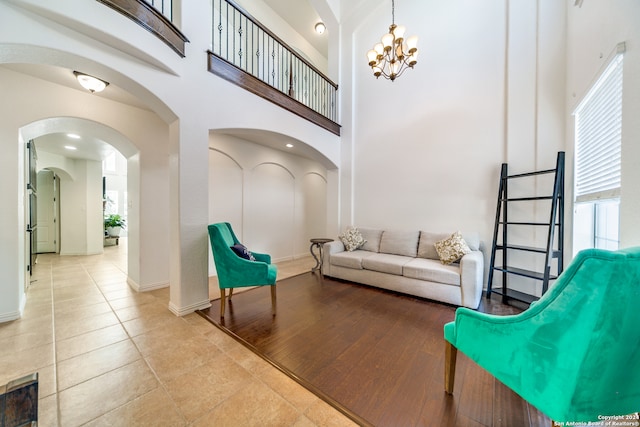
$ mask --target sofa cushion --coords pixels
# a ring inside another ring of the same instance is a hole
[[[365,243],[364,239],[358,228],[351,227],[342,234],[338,236],[344,245],[347,251],[353,251],[362,247]]]
[[[380,245],[380,253],[393,254],[414,257],[417,255],[418,242],[419,238],[419,231],[389,231],[385,230],[382,234]]]
[[[450,233],[438,233],[423,231],[421,231],[420,234],[418,250],[418,257],[436,260],[439,260],[439,257],[434,245],[436,242],[446,238],[450,236]]]
[[[435,243],[435,247],[440,259],[443,264],[450,264],[457,261],[465,255],[471,252],[471,250],[463,238],[460,232],[456,231],[449,237]]]
[[[451,233],[437,233],[425,231],[421,231],[420,234],[417,257],[430,259],[439,260],[440,258],[435,248],[435,243],[451,236]],[[477,232],[472,232],[468,233],[463,233],[463,237],[468,246],[473,251],[479,250],[479,236]]]
[[[351,252],[347,251],[344,251],[331,254],[330,258],[330,262],[332,265],[349,268],[358,269],[363,269],[362,260],[376,253],[360,250],[356,250]]]
[[[376,252],[380,252],[380,241],[383,231],[384,230],[376,229],[364,228],[360,227],[359,230],[365,240],[365,244],[360,248],[367,251]]]
[[[403,276],[416,279],[429,281],[451,285],[460,286],[460,269],[458,265],[443,265],[439,260],[435,260],[420,258],[414,258],[403,266]]]
[[[403,271],[403,266],[414,258],[404,256],[382,253],[376,253],[363,259],[362,262],[363,269],[402,276]]]

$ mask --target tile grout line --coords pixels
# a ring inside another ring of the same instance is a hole
[[[52,259],[49,265],[50,282],[51,302],[51,325],[52,331],[53,353],[53,358],[55,381],[55,391],[56,413],[57,426],[61,426],[61,416],[59,394],[59,380],[58,367],[57,348],[56,325],[55,302],[55,296],[54,287],[55,287],[53,271],[54,264]]]
[[[110,308],[113,314],[117,319],[119,324],[122,328],[127,336],[127,340],[133,345],[142,360],[157,381],[158,387],[162,389],[170,400],[177,413],[178,413],[187,426],[188,422],[162,381],[156,372],[149,363],[146,356],[144,355],[127,329],[124,325],[122,319],[118,315],[111,302],[105,295],[101,287],[97,283],[92,275],[87,270],[87,272]],[[117,407],[112,409],[106,413],[96,417],[96,419],[109,413],[119,409],[134,401],[154,391],[151,390]],[[128,280],[128,273],[123,271],[116,263],[109,259],[108,262],[114,266],[118,270],[125,274]],[[126,286],[130,288],[127,279]]]

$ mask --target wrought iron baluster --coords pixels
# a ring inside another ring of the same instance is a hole
[[[224,0],[212,0],[212,50],[214,54],[235,65],[239,68],[333,121],[337,119],[337,87],[312,66],[256,21],[234,5]],[[160,5],[170,4],[172,0],[149,0]]]

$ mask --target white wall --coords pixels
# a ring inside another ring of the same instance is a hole
[[[345,23],[342,63],[352,74],[345,74],[341,82],[343,138],[343,159],[341,171],[341,228],[351,225],[436,231],[478,231],[485,246],[485,259],[488,266],[492,238],[501,163],[508,162],[510,170],[523,172],[554,167],[557,152],[564,149],[564,26],[565,4],[553,0],[492,2],[471,0],[452,2],[409,0],[396,6],[396,23],[407,26],[407,35],[418,35],[419,63],[393,82],[373,78],[364,55],[389,26],[390,11],[387,5],[376,5],[371,0],[366,4],[372,12],[368,16],[357,15]],[[536,292],[535,283],[513,284],[526,292]],[[530,208],[529,215],[538,215],[537,208]],[[526,239],[538,238],[528,233]]]
[[[117,214],[121,215],[126,221],[127,215],[127,206],[128,202],[127,197],[127,159],[118,152],[114,150],[114,168],[110,170],[105,167],[105,163],[103,161],[103,169],[102,173],[106,183],[107,199],[113,199],[106,204],[110,204]],[[127,227],[126,226],[120,231],[120,236],[125,237],[127,236]],[[113,198],[109,197],[109,192],[116,192],[118,195]]]
[[[66,179],[63,175],[60,179],[60,255],[87,255],[103,253],[102,196],[102,167],[101,162],[85,160],[74,160],[76,176],[74,180]]]
[[[503,3],[467,1],[457,2],[423,2],[418,0],[403,2],[401,9],[396,8],[396,23],[407,26],[407,34],[419,36],[420,57],[417,65],[393,82],[373,77],[364,55],[379,39],[390,23],[390,11],[386,5],[374,8],[372,14],[348,25],[346,35],[354,32],[352,47],[344,49],[343,61],[348,62],[354,57],[352,78],[342,82],[344,110],[358,113],[343,116],[343,126],[353,133],[342,141],[350,163],[342,162],[342,181],[351,182],[352,196],[343,198],[342,228],[351,224],[402,229],[479,231],[486,243],[493,222],[498,172],[505,153],[505,82],[505,8]],[[347,35],[342,43],[351,44]],[[347,205],[352,197],[352,206]]]
[[[60,198],[59,202],[60,210],[60,255],[84,255],[103,253],[102,193],[102,162],[76,159],[66,157],[39,150],[38,155],[38,169],[50,168],[59,172]]]
[[[209,222],[230,222],[236,235],[250,250],[270,254],[274,261],[290,260],[309,255],[309,238],[326,236],[327,210],[327,170],[319,163],[296,155],[273,149],[230,135],[212,132],[210,139],[209,166]],[[214,274],[213,258],[209,254],[209,273]]]

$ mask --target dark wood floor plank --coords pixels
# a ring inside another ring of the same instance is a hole
[[[344,412],[351,413],[357,422],[378,426],[534,426],[550,426],[549,420],[461,353],[458,354],[454,395],[444,393],[444,348],[443,325],[454,319],[456,307],[427,300],[352,283],[324,278],[317,274],[309,273],[277,282],[278,303],[276,315],[272,317],[269,288],[262,287],[234,295],[224,319],[220,322],[218,302],[200,313],[235,336],[264,357],[283,368]],[[483,298],[480,311],[511,315],[520,310]]]
[[[493,425],[496,427],[508,427],[516,425],[526,427],[530,426],[529,412],[527,406],[529,405],[524,401],[514,392],[499,381],[494,379],[495,389],[495,401],[493,419]]]

